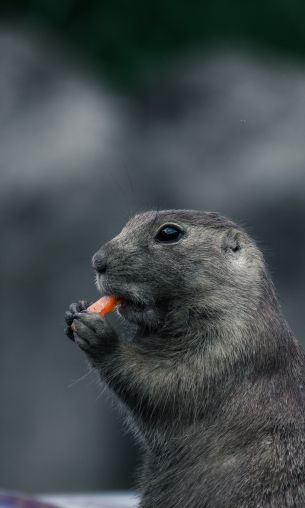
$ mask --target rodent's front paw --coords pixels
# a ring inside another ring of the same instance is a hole
[[[98,357],[113,345],[116,337],[115,333],[105,319],[95,313],[83,312],[75,313],[73,318],[74,338],[75,343],[86,353],[93,357]]]
[[[83,311],[87,309],[90,304],[89,302],[82,300],[81,301],[74,303],[70,304],[69,309],[65,314],[65,320],[66,324],[65,333],[73,342],[74,340],[74,334],[72,329],[71,326],[74,319],[75,314],[76,314]]]

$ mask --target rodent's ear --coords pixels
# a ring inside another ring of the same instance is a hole
[[[239,253],[242,247],[241,235],[240,232],[231,228],[225,234],[222,240],[222,246],[221,244],[222,250],[226,253],[231,252],[235,253]]]

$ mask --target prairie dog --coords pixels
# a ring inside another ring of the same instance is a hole
[[[305,358],[303,350],[291,332],[283,316],[261,252],[245,231],[233,222],[215,213],[189,210],[148,211],[133,217],[117,236],[100,248],[92,258],[100,293],[118,296],[121,300],[118,311],[124,319],[136,325],[138,330],[131,342],[122,339],[104,318],[85,312],[85,302],[71,305],[66,315],[67,324],[75,323],[76,334],[67,333],[85,353],[102,380],[113,391],[124,408],[131,427],[144,450],[144,460],[139,482],[140,508],[300,508],[305,506]]]

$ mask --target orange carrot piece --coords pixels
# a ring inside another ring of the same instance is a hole
[[[104,296],[97,301],[92,304],[86,309],[88,312],[92,312],[97,313],[102,317],[113,310],[117,305],[119,302],[118,298],[117,298],[113,296]]]
[[[86,311],[94,313],[97,313],[102,317],[113,310],[118,305],[119,301],[119,299],[113,296],[104,296],[97,301],[90,305],[86,310]],[[72,322],[71,329],[76,332],[75,327]]]

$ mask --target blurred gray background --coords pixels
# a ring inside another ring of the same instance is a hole
[[[123,1],[115,8],[109,3],[66,1],[56,5],[40,0],[34,1],[1,2],[0,45],[0,203],[1,242],[0,443],[0,488],[38,492],[65,492],[132,488],[141,453],[124,425],[113,399],[96,384],[81,353],[64,336],[63,314],[71,301],[98,299],[90,259],[96,248],[116,234],[133,213],[155,208],[187,208],[218,211],[242,224],[263,250],[287,318],[301,342],[304,338],[305,232],[305,39],[300,12],[294,2],[257,2],[257,11],[242,9],[228,10],[224,1],[216,12],[210,1],[196,10],[194,1],[179,9],[174,3],[148,2],[145,8],[137,0],[128,11]]]

